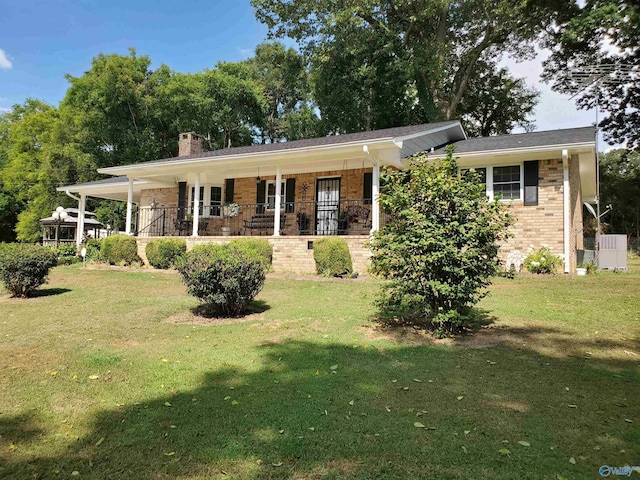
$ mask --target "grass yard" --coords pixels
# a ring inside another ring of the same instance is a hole
[[[377,330],[370,323],[377,284],[372,281],[316,281],[270,276],[253,314],[243,319],[209,325],[188,323],[198,302],[187,296],[178,276],[166,273],[83,269],[79,266],[57,267],[37,298],[17,301],[0,292],[0,478],[94,478],[98,479],[275,478],[580,479],[599,478],[599,466],[640,465],[640,262],[634,261],[631,273],[605,274],[582,278],[536,278],[498,279],[481,306],[489,324],[465,339],[436,341],[418,333],[395,333]]]

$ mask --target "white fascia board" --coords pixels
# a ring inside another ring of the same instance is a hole
[[[454,157],[464,158],[503,155],[534,154],[538,152],[562,151],[564,149],[595,149],[595,142],[583,142],[585,143],[566,144],[562,144],[546,146],[527,147],[523,147],[508,149],[504,149],[484,151],[464,152],[460,153],[454,152]],[[447,154],[437,154],[429,157],[434,159],[445,158]]]
[[[265,158],[277,156],[290,156],[308,153],[322,152],[330,150],[336,150],[367,145],[381,145],[390,143],[393,144],[394,138],[390,137],[368,141],[357,141],[338,144],[280,150],[232,155],[225,155],[209,157],[203,157],[186,160],[178,158],[168,161],[157,161],[114,167],[107,167],[96,170],[100,173],[114,175],[119,175],[126,174],[130,171],[152,169],[160,167],[196,165],[210,163],[222,163],[230,161],[246,160],[250,161],[260,157]]]
[[[107,189],[110,189],[122,187],[125,191],[128,187],[128,182],[114,182],[112,183],[102,183],[94,185],[72,185],[64,186],[56,188],[56,191],[63,192],[67,191],[80,193],[84,191]],[[140,186],[149,184],[149,182],[142,180],[134,180],[134,186]]]

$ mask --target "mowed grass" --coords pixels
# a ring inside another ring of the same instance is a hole
[[[198,303],[186,294],[178,276],[166,273],[84,269],[78,266],[56,268],[36,299],[16,300],[0,292],[0,478],[68,478],[77,471],[81,478],[112,479],[224,478],[302,478],[569,479],[597,478],[600,465],[640,465],[640,263],[634,262],[631,272],[579,278],[522,276],[514,280],[498,279],[481,305],[487,325],[462,339],[437,341],[416,331],[392,332],[376,329],[372,322],[376,281],[319,281],[270,276],[256,306],[257,313],[229,322],[214,320],[208,325],[185,323]]]

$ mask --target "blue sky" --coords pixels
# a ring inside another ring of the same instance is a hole
[[[140,55],[149,55],[155,67],[165,62],[171,69],[182,72],[194,72],[213,67],[217,61],[236,61],[250,56],[256,45],[266,38],[267,28],[256,21],[249,0],[192,0],[183,2],[172,0],[0,0],[0,113],[29,97],[40,98],[56,106],[63,97],[68,85],[64,77],[68,73],[77,77],[90,68],[91,58],[100,53],[115,53],[126,54],[129,47],[135,48]],[[503,62],[518,76],[523,77],[542,91],[542,98],[535,115],[538,130],[578,127],[593,124],[595,120],[594,112],[577,111],[572,100],[552,92],[548,86],[540,84],[541,60],[546,54],[542,51],[536,60],[520,63],[507,59]]]
[[[68,86],[64,74],[78,76],[90,68],[91,59],[99,53],[115,53],[126,54],[129,47],[135,48],[139,54],[149,55],[155,66],[165,63],[175,70],[183,72],[193,72],[212,67],[219,61],[237,61],[251,55],[256,45],[265,39],[267,29],[255,20],[249,0],[198,0],[186,2],[171,0],[129,0],[0,0],[0,47],[11,64],[11,68],[2,68],[3,61],[0,53],[0,108],[5,109],[30,97],[40,98],[55,105],[61,100]]]

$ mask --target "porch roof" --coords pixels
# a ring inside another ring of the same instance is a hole
[[[353,169],[371,166],[374,161],[382,165],[392,165],[402,169],[401,159],[415,153],[439,147],[455,141],[466,139],[466,134],[458,120],[452,121],[392,128],[379,130],[277,143],[216,150],[193,155],[156,160],[98,169],[99,173],[115,176],[93,182],[59,187],[57,191],[67,191],[102,198],[126,200],[128,178],[134,178],[134,202],[138,202],[141,190],[173,186],[180,181],[194,182],[196,174],[200,176],[201,183],[221,183],[224,179],[275,175],[277,167],[284,174]]]

